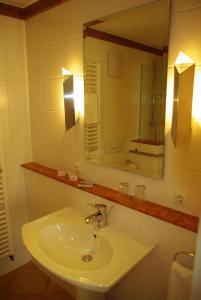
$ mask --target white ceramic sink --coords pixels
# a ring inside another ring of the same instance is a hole
[[[59,264],[71,269],[78,270],[92,270],[100,268],[104,266],[110,262],[112,258],[113,253],[112,248],[105,238],[100,235],[96,231],[92,231],[90,227],[77,224],[71,224],[61,223],[59,224],[53,224],[48,226],[41,230],[38,237],[38,244],[42,251],[52,259]],[[91,262],[86,262],[82,260],[86,258],[91,259]]]
[[[98,231],[94,229],[94,225],[88,225],[83,221],[86,216],[68,207],[26,224],[22,228],[22,235],[25,246],[36,261],[51,274],[55,276],[59,279],[72,284],[78,287],[93,291],[104,293],[108,291],[122,278],[152,251],[157,244],[135,234],[121,230],[110,225]],[[91,260],[87,262],[83,261],[82,257],[86,258],[90,255]]]

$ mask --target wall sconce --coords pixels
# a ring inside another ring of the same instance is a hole
[[[175,63],[174,70],[174,91],[173,110],[171,132],[172,140],[175,147],[176,147],[188,141],[191,135],[191,130],[192,108],[192,101],[193,93],[194,79],[195,65],[193,61],[183,53],[181,51]]]
[[[64,94],[64,102],[65,118],[65,122],[66,130],[70,129],[71,128],[75,125],[76,121],[75,115],[74,96],[74,79],[72,74],[70,75],[66,75],[64,78],[63,86]]]

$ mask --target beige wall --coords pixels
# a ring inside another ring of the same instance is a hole
[[[117,1],[110,0],[98,1],[88,0],[84,2],[80,0],[73,0],[31,19],[26,22],[30,100],[33,153],[34,160],[40,163],[62,169],[70,169],[75,162],[79,162],[82,175],[93,179],[102,184],[118,189],[119,182],[123,180],[127,181],[131,184],[133,193],[135,184],[146,184],[148,199],[162,204],[189,212],[197,215],[201,208],[201,202],[198,195],[201,195],[201,187],[199,183],[201,179],[201,162],[199,155],[201,147],[200,126],[198,120],[194,121],[191,141],[175,150],[170,137],[170,130],[172,99],[173,65],[179,51],[183,51],[196,61],[196,85],[200,86],[199,66],[201,58],[199,48],[201,42],[200,37],[201,20],[199,16],[201,7],[195,9],[191,6],[200,5],[200,1],[183,1],[177,0],[173,1],[171,20],[168,82],[165,159],[163,180],[155,180],[130,174],[120,171],[87,163],[84,159],[83,142],[83,120],[73,128],[66,132],[64,126],[64,116],[62,94],[62,66],[70,70],[75,74],[80,93],[78,97],[81,104],[81,111],[83,111],[83,55],[82,24],[89,21],[142,3],[142,1],[133,0],[125,1],[121,0]],[[174,200],[176,193],[184,193],[187,198],[183,206],[178,206]],[[199,93],[195,91],[195,102],[199,100]],[[194,108],[194,115],[199,111]]]
[[[124,180],[130,182],[133,193],[135,184],[146,184],[148,199],[181,210],[198,215],[201,208],[200,193],[201,195],[201,166],[200,153],[201,145],[199,120],[194,119],[191,141],[177,149],[174,148],[170,137],[170,133],[173,81],[173,65],[179,51],[183,51],[196,61],[196,86],[201,86],[199,72],[201,56],[199,51],[201,42],[200,34],[201,24],[201,10],[200,1],[193,0],[189,1],[173,0],[171,19],[168,83],[166,126],[166,142],[164,176],[162,180],[155,180],[104,167],[87,163],[84,159],[83,140],[83,120],[69,131],[65,132],[62,92],[62,67],[72,71],[76,77],[76,83],[79,89],[78,98],[81,103],[81,109],[83,113],[83,53],[82,24],[102,16],[150,1],[132,0],[105,0],[101,1],[87,0],[72,0],[66,3],[27,21],[26,26],[31,125],[33,153],[34,160],[45,165],[61,169],[70,169],[75,163],[79,163],[82,177],[93,179],[99,183],[118,189],[119,182]],[[120,222],[124,228],[149,236],[160,244],[157,250],[123,282],[111,292],[110,299],[133,299],[133,295],[140,300],[165,300],[170,266],[174,252],[181,250],[194,250],[196,234],[129,209],[91,195],[73,189],[31,172],[25,171],[26,178],[28,206],[31,218],[36,218],[52,211],[73,203],[84,210],[87,201],[106,202],[108,206],[114,205],[111,217],[111,222],[116,225]],[[174,201],[175,194],[183,192],[187,198],[184,206],[178,206]],[[196,88],[195,91],[194,102],[198,102],[200,97]],[[200,118],[198,109],[194,109],[194,116]]]
[[[166,300],[166,297],[170,267],[174,254],[182,249],[189,251],[195,250],[196,234],[192,232],[130,209],[77,189],[25,169],[25,174],[27,193],[29,218],[34,219],[45,215],[55,210],[71,205],[76,209],[81,211],[84,216],[91,214],[92,210],[86,205],[89,203],[105,203],[111,211],[109,218],[109,222],[114,226],[120,227],[124,229],[147,237],[157,242],[158,245],[155,251],[136,268],[114,288],[111,290],[107,299],[112,300]]]
[[[0,45],[0,125],[1,131],[0,136],[0,140],[2,151],[2,156],[0,160],[4,162],[5,167],[4,172],[6,176],[8,195],[8,201],[10,209],[12,232],[13,232],[14,248],[15,262],[11,262],[9,258],[5,257],[0,259],[0,275],[21,264],[27,260],[27,256],[21,242],[20,231],[21,225],[27,221],[27,215],[25,197],[25,192],[23,172],[21,169],[20,164],[31,159],[31,149],[28,106],[27,85],[26,55],[25,44],[25,22],[8,17],[0,16],[0,34],[1,38]]]
[[[135,184],[146,184],[148,199],[166,205],[198,215],[201,208],[200,193],[201,168],[200,151],[201,147],[200,130],[200,124],[198,120],[194,120],[191,141],[175,150],[171,141],[169,132],[171,119],[173,67],[174,62],[179,51],[183,51],[196,61],[196,75],[195,86],[201,86],[200,65],[201,58],[200,51],[201,8],[198,0],[185,1],[175,0],[173,4],[171,20],[167,107],[166,138],[166,149],[164,175],[163,180],[155,180],[87,163],[84,159],[83,140],[83,120],[68,132],[65,131],[62,93],[62,66],[76,74],[77,98],[80,102],[80,108],[83,113],[83,56],[82,23],[149,1],[133,0],[85,0],[72,0],[62,5],[31,19],[26,22],[27,51],[31,126],[33,158],[37,162],[50,166],[63,169],[70,169],[75,162],[79,162],[82,175],[105,185],[118,189],[119,182],[124,180],[130,182],[133,193]],[[1,42],[0,47],[0,79],[1,103],[0,112],[3,135],[0,139],[4,146],[4,151],[7,170],[7,178],[15,239],[17,263],[23,263],[25,255],[18,255],[21,250],[20,238],[20,225],[27,220],[24,199],[24,188],[20,163],[31,159],[29,135],[27,97],[26,90],[26,70],[24,40],[24,22],[1,16],[0,21]],[[165,299],[169,267],[173,255],[176,250],[193,250],[195,241],[195,234],[185,230],[150,217],[140,214],[115,204],[112,222],[117,223],[120,217],[125,228],[147,235],[159,242],[160,246],[154,254],[142,267],[139,272],[134,274],[117,290],[112,292],[115,300],[124,291],[132,290],[130,296],[134,291],[132,287],[135,276],[141,280],[141,293],[146,293],[152,285],[153,299]],[[69,204],[71,197],[80,204],[79,199],[98,201],[104,201],[99,198],[94,198],[81,192],[77,193],[62,185],[43,178],[30,172],[26,175],[28,196],[28,203],[35,217]],[[187,196],[185,206],[178,207],[173,200],[176,192],[184,192]],[[200,96],[199,89],[195,88],[194,103],[199,102]],[[8,269],[12,267],[10,262],[3,260],[1,266]],[[193,113],[197,118],[201,119],[198,108],[194,108]],[[140,295],[140,299],[148,299],[148,295]],[[149,273],[154,274],[151,279]],[[148,289],[143,289],[144,284]]]

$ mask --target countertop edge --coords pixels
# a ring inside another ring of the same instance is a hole
[[[94,186],[89,188],[82,188],[78,187],[78,184],[81,179],[75,182],[70,181],[67,176],[58,176],[58,171],[54,169],[50,168],[34,162],[30,162],[20,165],[24,168],[35,172],[53,179],[76,188],[83,191],[90,193],[127,207],[145,214],[159,219],[194,232],[198,232],[198,226],[199,218],[195,216],[186,213],[152,202],[145,200],[141,200],[137,199],[133,196],[129,196],[129,197],[122,195],[117,191],[107,187],[98,184],[94,184]]]

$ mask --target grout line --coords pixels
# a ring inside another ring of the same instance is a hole
[[[177,9],[173,10],[172,9],[170,14],[172,14],[170,15],[175,14],[188,11],[196,9],[201,8],[201,7],[200,3],[199,5],[195,5],[190,7]]]

